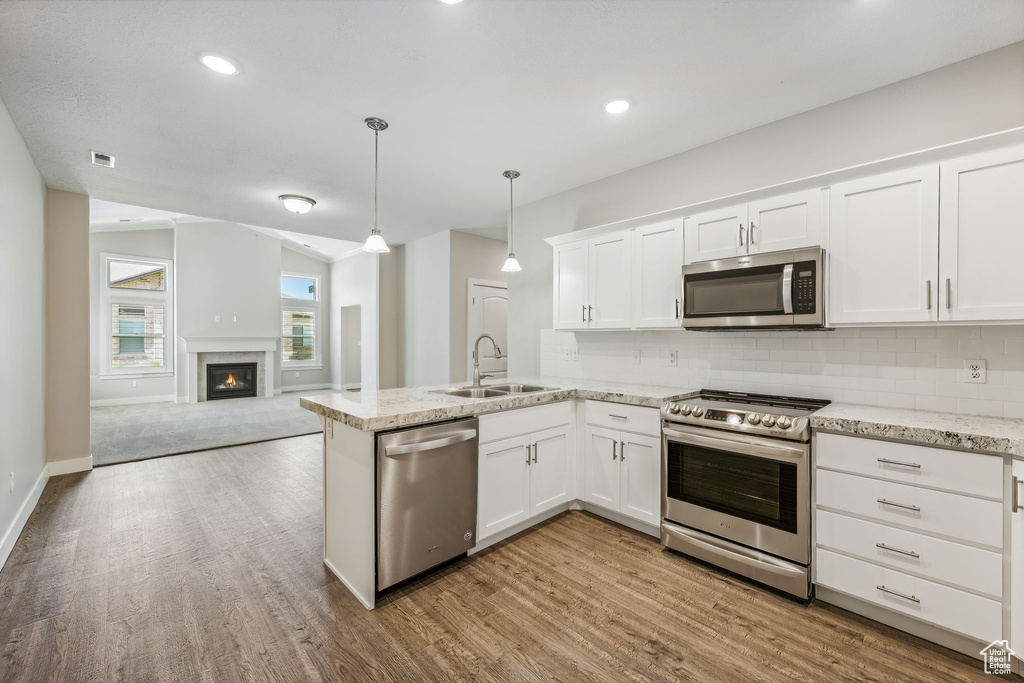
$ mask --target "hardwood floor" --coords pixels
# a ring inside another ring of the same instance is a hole
[[[0,680],[13,681],[447,680],[819,680],[977,680],[984,677],[980,663],[822,603],[804,606],[663,550],[652,539],[583,512],[570,512],[388,596],[379,609],[368,613],[322,565],[320,436],[310,436],[114,466],[51,479],[33,516],[0,575]]]

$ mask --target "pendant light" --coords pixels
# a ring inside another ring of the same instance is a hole
[[[513,192],[512,188],[513,180],[519,177],[520,173],[514,170],[507,170],[502,175],[510,180],[510,199],[509,222],[509,252],[508,257],[501,269],[504,272],[520,272],[522,268],[515,255],[513,249]]]
[[[388,128],[388,123],[382,119],[374,117],[365,119],[366,126],[374,131],[375,143],[374,201],[374,224],[370,234],[362,248],[363,251],[373,253],[386,253],[390,250],[382,236],[378,226],[378,138],[379,132]]]

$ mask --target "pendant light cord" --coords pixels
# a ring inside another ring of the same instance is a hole
[[[379,146],[379,131],[375,129],[375,163],[374,186],[374,230],[378,230],[378,180],[379,154],[378,150]]]
[[[513,229],[514,225],[513,204],[513,178],[509,178],[510,182],[510,202],[509,225],[509,251],[514,253],[513,242]]]

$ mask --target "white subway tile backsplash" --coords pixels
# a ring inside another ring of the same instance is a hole
[[[826,398],[831,400],[918,409],[1024,418],[1024,325],[1005,326],[969,326],[865,328],[842,328],[830,331],[754,331],[715,333],[674,330],[566,332],[547,330],[541,332],[541,374],[623,382],[642,382],[690,388],[710,388]],[[963,360],[985,359],[989,371],[986,384],[962,383]],[[565,361],[563,350],[578,347],[579,361]],[[668,366],[668,351],[678,351],[677,366]],[[641,350],[641,365],[632,365],[633,348]]]

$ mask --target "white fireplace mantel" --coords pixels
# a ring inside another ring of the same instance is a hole
[[[199,353],[236,352],[265,352],[265,385],[264,396],[271,397],[275,395],[274,379],[275,371],[275,354],[277,353],[278,337],[249,336],[242,337],[180,336],[181,349],[187,354],[187,365],[188,403],[198,403],[198,389]]]

